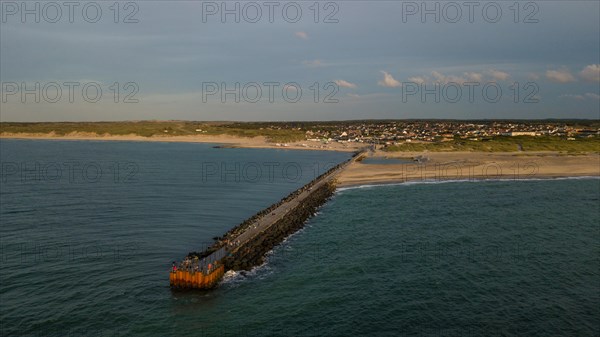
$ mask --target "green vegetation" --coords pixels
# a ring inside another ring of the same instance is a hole
[[[308,135],[312,138],[334,138],[345,130],[362,128],[363,135],[368,136],[366,142],[382,134],[389,136],[407,127],[411,130],[432,130],[433,121],[421,121],[422,127],[417,124],[403,125],[410,121],[342,121],[312,122],[205,122],[183,121],[124,121],[122,122],[58,122],[24,123],[4,122],[0,123],[0,133],[53,134],[60,136],[69,134],[126,135],[136,135],[146,137],[211,135],[227,135],[250,138],[260,136],[265,137],[268,142],[286,143],[306,140],[306,131],[316,132]],[[415,141],[385,147],[386,151],[416,152],[433,151],[502,152],[514,152],[523,154],[536,151],[550,151],[570,154],[600,152],[600,138],[596,135],[587,138],[577,137],[568,141],[565,131],[563,136],[552,136],[538,137],[524,136],[514,137],[500,136],[475,140],[457,136],[449,141],[442,141],[440,136],[438,141],[428,142]],[[573,121],[571,126],[578,125],[582,128],[594,130],[600,128],[598,121]],[[469,122],[453,122],[455,125],[441,127],[450,130],[455,129],[465,131],[464,125]],[[533,121],[531,125],[539,124],[544,125],[545,121]],[[528,123],[523,120],[518,123]]]
[[[272,123],[231,123],[229,124],[225,124],[209,126],[206,126],[207,134],[226,134],[241,137],[249,137],[264,136],[269,141],[282,143],[300,141],[305,139],[305,132],[296,128],[274,127]],[[204,130],[206,128],[200,127]]]
[[[486,140],[455,139],[451,141],[426,143],[415,142],[389,146],[385,148],[385,151],[394,152],[421,152],[425,151],[438,152],[465,151],[463,152],[520,152],[549,151],[566,152],[570,154],[596,152],[600,152],[600,137],[584,138],[578,138],[574,140],[570,140],[560,137],[532,137],[528,136],[512,137],[499,136]]]
[[[203,134],[208,135],[220,135],[224,134],[241,137],[251,137],[262,136],[271,142],[291,142],[305,139],[304,132],[299,130],[279,128],[273,128],[271,123],[267,124],[255,123],[198,122],[178,121],[145,121],[129,122],[68,122],[36,123],[0,123],[0,133],[25,133],[48,134],[53,133],[60,136],[72,133],[94,133],[100,135],[136,135],[145,137],[160,136],[182,136]]]
[[[99,135],[109,134],[110,135],[124,135],[133,134],[141,136],[148,137],[155,135],[164,134],[164,130],[168,130],[173,135],[189,134],[180,124],[171,122],[162,122],[144,121],[142,122],[67,122],[43,123],[1,123],[0,131],[3,133],[35,133],[46,134],[53,133],[57,135],[64,135],[72,133],[95,133]]]

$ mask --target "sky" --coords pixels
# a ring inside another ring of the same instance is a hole
[[[431,118],[442,119],[493,119],[600,118],[600,1],[455,1],[256,1],[121,1],[72,2],[2,1],[0,11],[0,76],[1,86],[0,121],[214,120],[265,121]]]

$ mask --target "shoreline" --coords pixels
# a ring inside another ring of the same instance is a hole
[[[546,175],[548,176],[542,176],[526,178],[523,177],[519,178],[486,178],[480,177],[468,179],[467,178],[459,179],[430,179],[388,180],[374,181],[362,183],[346,183],[337,185],[337,191],[341,191],[354,189],[389,186],[396,186],[408,184],[431,184],[454,183],[469,182],[469,183],[492,182],[517,181],[536,181],[559,180],[582,180],[587,179],[591,180],[596,179],[600,179],[600,176],[567,176],[569,175],[559,176]]]
[[[342,188],[366,185],[398,184],[417,181],[438,182],[442,181],[499,179],[506,180],[543,179],[578,177],[600,177],[600,152],[572,154],[555,151],[520,152],[387,152],[377,149],[366,153],[366,157],[378,159],[378,163],[353,162],[337,175],[338,187]],[[0,139],[79,141],[127,141],[144,142],[207,143],[222,148],[253,148],[320,151],[354,152],[369,145],[362,143],[338,143],[334,142],[327,144],[306,142],[293,142],[286,145],[268,142],[264,137],[245,138],[228,135],[165,136],[147,137],[136,135],[115,136],[79,133],[60,136],[49,134],[10,134],[2,133]],[[385,162],[386,159],[419,160],[419,162],[401,163]]]
[[[360,162],[350,164],[338,177],[338,187],[342,188],[366,185],[397,184],[412,182],[478,181],[485,180],[516,180],[591,177],[600,177],[600,154],[594,153],[572,155],[556,152],[499,152],[495,153],[477,152],[446,152],[384,153],[377,151],[369,156],[376,158],[424,158],[423,162],[418,162],[402,164],[393,163],[377,164],[367,164]]]
[[[147,137],[136,135],[101,135],[79,134],[60,136],[49,134],[40,135],[36,134],[0,134],[0,140],[6,139],[21,140],[46,140],[69,141],[108,141],[152,142],[175,143],[206,143],[218,145],[223,148],[254,148],[277,149],[321,151],[354,152],[364,146],[345,146],[339,143],[332,143],[325,145],[318,145],[314,144],[303,146],[302,144],[308,142],[291,142],[284,146],[277,143],[268,142],[265,137],[259,136],[251,138],[247,137],[239,137],[227,135],[191,136],[173,136]]]

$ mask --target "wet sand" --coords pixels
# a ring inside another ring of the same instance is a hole
[[[570,155],[562,154],[555,152],[522,152],[500,153],[465,152],[442,152],[420,153],[415,152],[389,153],[378,151],[370,155],[375,157],[404,158],[411,158],[422,156],[425,160],[408,164],[367,164],[359,162],[351,163],[338,177],[339,186],[352,186],[370,184],[395,183],[409,181],[424,181],[492,179],[524,179],[591,176],[600,177],[600,154]]]

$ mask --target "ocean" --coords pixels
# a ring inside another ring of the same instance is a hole
[[[249,272],[228,274],[219,287],[212,291],[171,291],[167,275],[171,262],[210,244],[212,239],[351,156],[347,153],[264,149],[218,149],[209,144],[131,142],[0,140],[1,179],[0,184],[0,312],[2,336],[401,336],[600,335],[600,178],[506,181],[472,181],[398,184],[340,189],[303,228],[271,252],[265,264]]]

